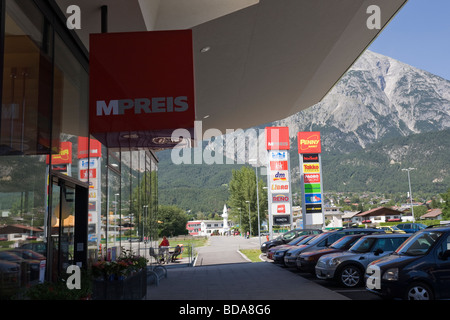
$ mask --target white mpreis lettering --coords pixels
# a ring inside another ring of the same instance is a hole
[[[98,116],[120,115],[124,114],[126,110],[133,109],[135,114],[148,113],[175,112],[183,112],[189,110],[188,99],[186,96],[180,96],[178,97],[169,97],[141,98],[132,99],[110,100],[108,104],[105,100],[96,101],[96,115]]]

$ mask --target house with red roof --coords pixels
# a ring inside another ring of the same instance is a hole
[[[438,208],[436,208],[434,209],[428,210],[428,212],[421,216],[420,219],[435,220],[442,220],[442,209]]]
[[[362,219],[361,223],[366,224],[378,224],[382,222],[399,222],[406,221],[410,220],[411,216],[403,216],[403,213],[401,211],[390,208],[384,207],[378,207],[358,214],[356,215]]]

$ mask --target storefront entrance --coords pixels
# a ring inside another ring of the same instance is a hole
[[[49,210],[48,211],[51,215],[48,220],[47,231],[49,229],[47,255],[47,264],[46,278],[53,281],[66,272],[68,266],[73,265],[77,265],[80,267],[85,267],[87,262],[87,242],[88,192],[88,186],[79,181],[58,173],[51,173],[51,182],[49,204]]]

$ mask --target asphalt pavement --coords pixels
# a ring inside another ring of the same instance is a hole
[[[146,300],[350,300],[347,297],[268,262],[250,262],[246,257],[239,253],[239,249],[258,249],[260,243],[258,238],[245,239],[239,236],[212,236],[207,246],[197,248],[198,255],[193,267],[167,268],[167,278],[161,279],[159,285],[152,284],[148,286]]]

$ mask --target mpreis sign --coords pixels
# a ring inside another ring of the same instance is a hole
[[[288,127],[267,127],[265,128],[266,140],[266,149],[269,150],[290,150],[289,129]]]
[[[167,133],[179,128],[190,129],[194,127],[195,115],[192,30],[92,34],[90,38],[90,92],[89,125],[90,133],[110,148],[115,146],[110,136],[140,139],[139,146],[146,147],[143,136],[151,142],[150,131],[156,136],[162,136],[161,132]]]

